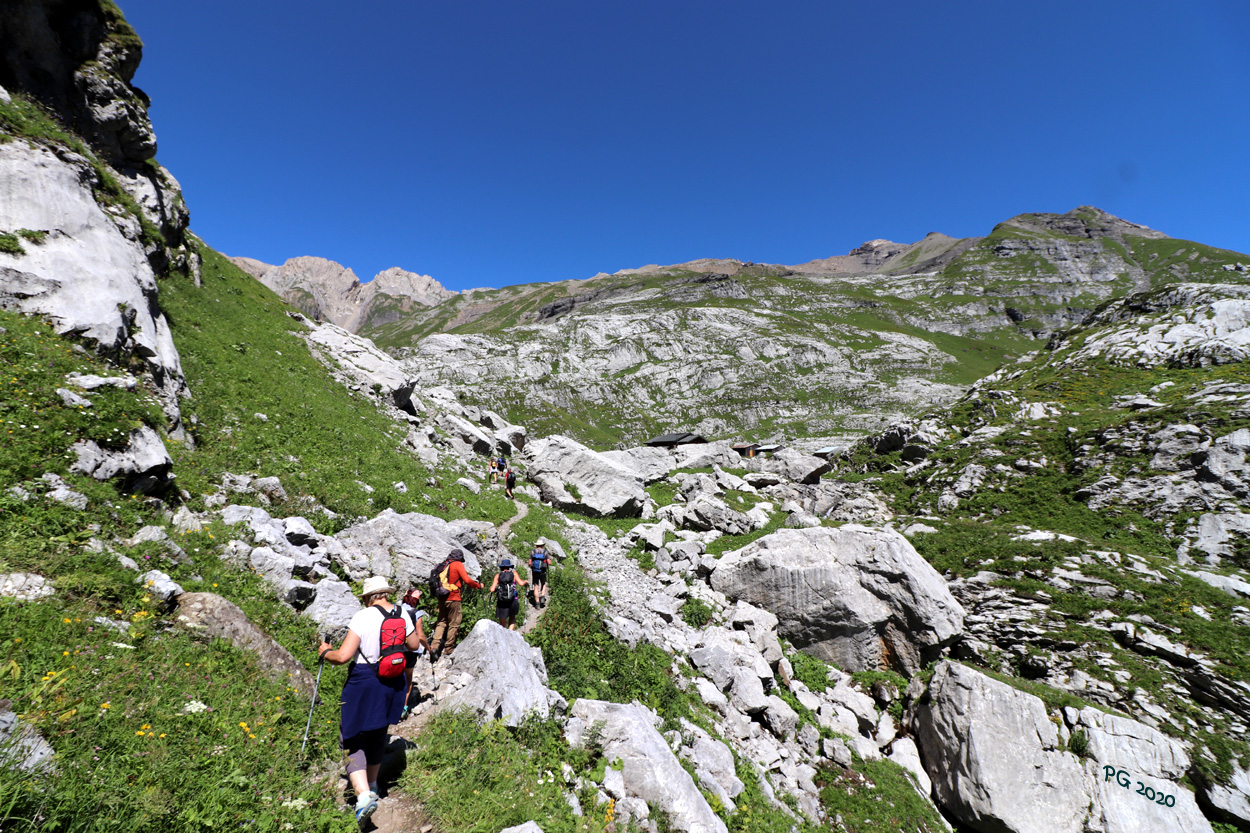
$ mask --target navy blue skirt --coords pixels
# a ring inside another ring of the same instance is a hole
[[[357,663],[352,666],[342,692],[341,703],[340,736],[343,741],[362,732],[385,728],[400,721],[402,714],[407,679],[402,674],[393,682],[380,680],[374,667],[364,663]]]

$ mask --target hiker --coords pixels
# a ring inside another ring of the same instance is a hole
[[[411,619],[414,624],[419,643],[418,647],[408,656],[408,666],[406,670],[407,686],[401,719],[406,718],[412,702],[414,671],[417,666],[418,659],[428,651],[429,644],[424,632],[423,619],[428,615],[426,611],[417,606],[421,597],[421,592],[419,588],[414,587],[407,592],[400,603],[400,607]]]
[[[496,458],[492,456],[489,461],[488,468],[491,483],[493,484],[497,482],[498,472],[498,466]]]
[[[325,642],[320,642],[319,653],[322,660],[337,665],[352,663],[342,694],[340,724],[340,743],[346,754],[348,780],[356,795],[355,816],[363,828],[378,805],[377,778],[388,742],[386,729],[400,719],[407,690],[404,673],[389,675],[404,647],[414,650],[420,646],[416,625],[389,598],[396,590],[385,577],[374,576],[365,580],[360,597],[364,608],[351,618],[347,633],[337,650]],[[384,648],[383,638],[390,640]]]
[[[498,477],[503,477],[508,465],[504,455],[500,454],[496,462],[496,473]]]
[[[545,543],[543,539],[537,539],[534,550],[530,556],[530,563],[532,580],[531,591],[535,606],[546,607],[547,583],[547,574],[549,563],[549,557],[545,549]]]
[[[509,465],[506,471],[505,476],[505,493],[508,499],[512,499],[516,481],[516,475]]]
[[[518,575],[510,558],[505,557],[500,563],[500,570],[493,579],[490,591],[496,598],[496,617],[500,625],[516,631],[516,620],[519,610],[519,596],[518,585],[524,586],[528,583]]]
[[[432,661],[438,661],[444,653],[449,656],[453,653],[462,616],[461,605],[461,592],[463,585],[467,584],[476,589],[483,589],[483,585],[468,575],[463,566],[464,554],[461,550],[453,550],[449,555],[450,562],[440,578],[440,582],[449,592],[445,598],[439,599],[437,621],[430,644]]]

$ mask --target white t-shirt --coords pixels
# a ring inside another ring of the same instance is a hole
[[[349,624],[349,630],[357,634],[361,641],[359,652],[367,663],[376,664],[380,657],[380,632],[384,617],[382,609],[376,606],[371,606],[361,610],[354,615]],[[410,615],[404,614],[405,636],[416,630]]]

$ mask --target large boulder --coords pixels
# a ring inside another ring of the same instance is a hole
[[[733,600],[744,600],[774,613],[781,622],[781,634],[798,647],[851,671],[893,667],[907,675],[916,672],[962,632],[964,612],[936,571],[919,555],[905,537],[893,530],[847,525],[840,528],[782,529],[723,556],[710,576],[712,587]]]
[[[119,477],[124,479],[125,488],[133,493],[150,494],[160,491],[169,485],[173,462],[159,435],[147,425],[130,432],[125,447],[118,449],[104,448],[92,440],[81,440],[70,446],[77,458],[69,467],[72,472],[89,476],[101,481]]]
[[[581,699],[574,703],[564,734],[571,745],[581,746],[597,731],[605,759],[612,761],[619,759],[623,765],[621,771],[624,792],[631,797],[641,799],[667,815],[672,830],[688,833],[727,833],[726,825],[713,812],[691,777],[681,764],[657,729],[658,716],[638,703],[620,704]]]
[[[441,562],[453,548],[466,552],[465,567],[472,576],[480,575],[481,567],[473,552],[478,547],[478,535],[473,529],[432,516],[416,513],[399,514],[388,508],[371,519],[343,530],[335,536],[336,545],[327,546],[331,559],[340,564],[352,580],[361,580],[371,575],[389,577],[401,591],[409,587],[424,584],[431,570]]]
[[[519,632],[507,629],[488,619],[482,619],[456,648],[447,671],[447,679],[460,686],[439,703],[442,708],[469,708],[485,720],[500,720],[509,726],[517,726],[530,714],[546,719],[551,714],[565,711],[567,704],[559,694],[547,686],[548,677],[541,650],[530,646]]]
[[[823,475],[831,470],[831,463],[827,460],[792,449],[784,448],[774,454],[742,459],[735,465],[742,465],[751,471],[777,474],[791,482],[807,484],[817,483]]]
[[[183,593],[178,598],[178,625],[210,637],[224,639],[236,647],[254,654],[261,669],[273,679],[286,682],[301,692],[311,694],[315,683],[314,678],[292,654],[247,618],[246,614],[231,602],[213,593]],[[310,653],[314,646],[309,645]]]
[[[645,446],[623,450],[613,450],[602,452],[604,457],[633,471],[648,485],[665,479],[676,468],[676,459],[669,449]]]
[[[564,509],[599,517],[640,515],[647,498],[642,479],[637,473],[569,438],[559,435],[530,441],[523,452],[528,478],[537,484],[544,498]]]
[[[979,831],[1022,833],[1081,833],[1090,802],[1084,772],[1076,756],[1059,751],[1059,735],[1041,700],[956,663],[939,663],[930,684],[928,701],[918,708],[914,726],[925,766],[932,783],[936,800],[951,816]]]
[[[1065,732],[1083,732],[1087,740],[1084,760],[1061,748],[1057,715],[1051,716],[1040,699],[951,661],[938,664],[926,695],[915,709],[912,724],[936,800],[952,817],[976,830],[997,833],[1134,833],[1147,830],[1180,833],[1209,833],[1211,827],[1199,810],[1193,794],[1179,783],[1191,764],[1183,744],[1141,723],[1090,708],[1064,710]],[[1166,805],[1148,799],[1143,791],[1148,787],[1158,795],[1173,797]]]
[[[318,324],[302,316],[296,318],[307,327],[306,340],[320,352],[329,355],[338,367],[349,374],[362,386],[377,390],[399,409],[415,415],[419,406],[412,396],[416,384],[396,360],[374,346],[373,342],[329,323]]]
[[[721,499],[702,492],[686,506],[683,513],[683,525],[697,530],[717,530],[729,535],[742,535],[754,529],[754,522],[745,514],[732,508]]]

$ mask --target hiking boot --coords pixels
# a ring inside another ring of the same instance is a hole
[[[368,824],[369,820],[378,807],[378,796],[374,791],[369,791],[358,798],[356,804],[355,817],[362,830]]]

